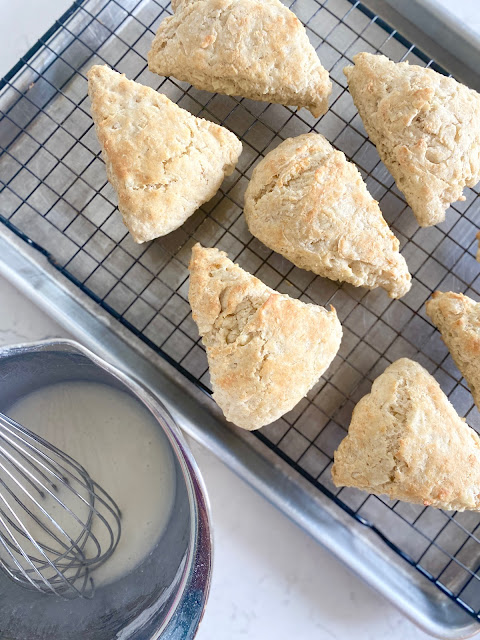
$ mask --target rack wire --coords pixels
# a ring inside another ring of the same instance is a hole
[[[185,83],[158,77],[147,70],[146,55],[159,22],[172,12],[168,1],[150,0],[78,0],[0,82],[0,214],[2,222],[48,257],[58,270],[201,389],[210,394],[207,360],[187,303],[189,251],[195,242],[224,249],[233,260],[275,289],[305,301],[335,306],[345,333],[339,355],[317,385],[289,414],[256,433],[258,438],[358,521],[371,528],[381,539],[470,614],[480,620],[480,515],[473,513],[451,513],[372,496],[353,489],[335,489],[330,472],[334,450],[345,435],[355,403],[369,390],[372,382],[390,363],[403,355],[417,360],[434,375],[459,413],[475,428],[480,429],[480,417],[466,386],[435,329],[425,315],[424,304],[434,289],[461,291],[478,300],[480,296],[480,267],[476,260],[475,234],[480,223],[478,189],[466,190],[466,200],[452,205],[443,224],[421,230],[367,136],[346,87],[342,71],[357,51],[381,52],[396,61],[405,60],[444,72],[435,62],[355,0],[297,0],[285,2],[302,20],[324,66],[328,69],[334,85],[330,109],[319,121],[303,110],[202,92]],[[391,301],[382,290],[371,291],[329,281],[299,269],[249,235],[242,213],[242,196],[256,162],[283,139],[312,131],[321,133],[358,165],[371,193],[379,202],[384,216],[399,238],[414,281],[411,291],[400,300]],[[161,91],[188,111],[228,127],[241,138],[244,150],[236,170],[224,183],[219,193],[174,233],[145,245],[134,245],[121,222],[113,190],[108,183],[89,112],[86,72],[94,63],[106,63],[127,76]]]

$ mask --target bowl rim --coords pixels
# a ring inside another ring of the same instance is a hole
[[[67,338],[56,338],[9,345],[0,347],[0,359],[17,354],[62,349],[79,353],[107,372],[127,387],[134,395],[153,415],[167,437],[182,471],[187,490],[191,520],[188,551],[175,597],[167,614],[149,637],[148,640],[154,640],[162,637],[162,640],[189,640],[195,636],[204,613],[210,591],[213,559],[213,540],[211,524],[211,508],[203,478],[195,459],[183,434],[168,410],[152,391],[130,374],[96,354],[78,342]],[[119,632],[118,640],[133,639],[141,629],[136,628],[135,619]],[[191,620],[185,625],[185,618],[181,611],[183,605],[189,609]],[[141,623],[150,622],[155,615],[154,609],[149,617]],[[147,636],[142,636],[142,640],[146,640]]]

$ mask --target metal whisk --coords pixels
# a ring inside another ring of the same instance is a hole
[[[92,572],[112,555],[118,543],[121,532],[120,512],[115,502],[98,484],[93,481],[84,467],[67,454],[0,412],[0,568],[16,582],[24,587],[69,598],[78,597],[92,597],[94,592]]]

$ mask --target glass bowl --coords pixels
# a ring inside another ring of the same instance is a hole
[[[140,402],[152,413],[163,432],[173,454],[176,480],[176,487],[171,516],[164,532],[151,553],[130,573],[110,584],[98,588],[93,599],[64,600],[58,597],[27,590],[17,585],[0,571],[0,638],[11,640],[150,640],[160,638],[164,640],[186,640],[194,637],[202,616],[208,595],[212,568],[212,547],[208,502],[200,473],[184,439],[169,413],[146,389],[77,343],[67,340],[55,340],[0,349],[0,410],[4,411],[21,397],[44,386],[58,382],[83,380],[107,384],[128,393]]]

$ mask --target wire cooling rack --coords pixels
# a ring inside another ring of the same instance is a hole
[[[225,250],[231,258],[273,288],[305,301],[335,305],[345,334],[339,354],[321,381],[289,414],[257,433],[257,437],[348,513],[377,533],[386,543],[473,616],[480,620],[480,516],[474,513],[450,513],[368,495],[354,489],[335,489],[330,473],[333,452],[346,433],[353,407],[387,365],[403,355],[416,359],[435,376],[459,413],[475,428],[480,428],[480,418],[463,380],[425,314],[424,303],[434,289],[461,291],[480,299],[480,266],[475,260],[475,234],[480,223],[478,190],[466,190],[466,200],[451,207],[443,224],[421,230],[365,132],[348,91],[342,70],[358,51],[381,52],[396,61],[405,60],[442,71],[434,62],[359,3],[345,0],[297,0],[287,3],[305,24],[310,39],[334,82],[330,110],[319,120],[286,107],[206,93],[173,79],[163,79],[147,71],[146,56],[159,21],[171,13],[170,3],[151,0],[78,0],[0,83],[0,211],[2,222],[46,255],[56,268],[199,387],[210,393],[207,360],[187,303],[189,250],[196,241]],[[311,131],[322,133],[358,165],[384,216],[399,238],[413,278],[412,290],[399,301],[391,301],[382,290],[371,291],[329,281],[297,268],[249,235],[242,213],[243,194],[256,162],[285,138]],[[89,111],[85,72],[95,63],[106,63],[129,77],[157,89],[194,114],[225,125],[242,139],[244,150],[234,174],[225,180],[220,192],[174,233],[145,245],[135,245],[126,232],[116,208],[116,196],[108,183]]]

